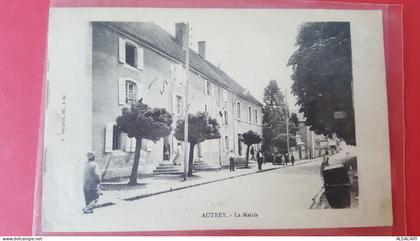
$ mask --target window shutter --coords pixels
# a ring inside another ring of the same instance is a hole
[[[183,78],[184,76],[183,71],[184,73],[183,66],[181,64],[177,64],[179,65],[176,65],[175,72],[175,81],[179,84],[183,84],[184,80]]]
[[[205,86],[204,91],[205,95],[207,95],[207,82],[209,81],[205,80],[204,83],[204,88]]]
[[[211,96],[214,97],[215,97],[215,86],[212,82],[211,87]]]
[[[175,81],[175,66],[176,65],[172,64],[170,66],[170,79],[171,81]]]
[[[106,123],[105,134],[105,152],[110,152],[112,151],[113,143],[113,131],[114,123],[108,123],[107,125]]]
[[[140,47],[138,47],[137,50],[137,68],[141,70],[145,69],[144,68],[144,49]]]
[[[119,38],[119,62],[121,63],[125,63],[126,56],[125,53],[125,40],[121,38]]]
[[[122,133],[122,138],[121,138],[124,145],[123,144],[123,149],[125,152],[129,152],[130,150],[130,139],[126,133]]]
[[[126,81],[123,79],[119,79],[119,86],[118,90],[119,96],[119,104],[121,105],[125,105],[126,103]]]

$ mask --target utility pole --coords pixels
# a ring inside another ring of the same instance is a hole
[[[184,47],[186,52],[185,75],[184,74],[185,82],[185,96],[184,117],[184,181],[188,180],[187,179],[188,173],[188,166],[189,162],[188,161],[189,157],[188,146],[188,121],[189,105],[188,100],[189,102],[189,81],[188,77],[189,71],[189,23],[186,23],[185,43]]]
[[[289,138],[289,113],[288,108],[287,93],[287,89],[285,89],[285,94],[286,110],[286,131],[287,147],[287,152],[290,153]]]

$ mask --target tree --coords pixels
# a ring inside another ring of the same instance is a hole
[[[290,58],[287,64],[293,68],[293,73],[291,77],[293,81],[292,88],[292,92],[297,98],[297,103],[300,107],[299,111],[304,113],[305,120],[305,124],[311,127],[317,134],[321,134],[330,137],[334,134],[345,140],[347,144],[356,145],[355,134],[354,114],[352,96],[352,63],[350,29],[350,24],[347,22],[310,22],[302,25],[299,30],[296,40],[297,49]]]
[[[272,142],[274,146],[278,148],[281,153],[285,153],[288,152],[287,143],[287,135],[285,134],[280,134],[272,139]],[[289,147],[292,147],[297,145],[295,136],[289,135]]]
[[[263,100],[264,104],[263,111],[263,149],[266,154],[272,152],[273,142],[272,144],[272,139],[277,136],[283,133],[286,133],[286,106],[283,95],[275,80],[271,80],[267,86],[264,90],[264,95]]]
[[[291,135],[296,136],[297,133],[299,129],[299,120],[296,113],[292,113],[290,116],[289,121],[289,131]]]
[[[189,150],[189,161],[188,176],[192,176],[194,155],[194,146],[206,140],[212,139],[216,139],[220,138],[220,133],[219,131],[220,127],[216,119],[209,117],[206,113],[202,112],[198,112],[194,115],[188,115],[188,142],[190,143]],[[184,123],[184,119],[179,119],[177,122],[174,137],[180,141],[184,141],[184,131],[185,127]]]
[[[249,164],[249,155],[250,147],[251,145],[260,143],[262,140],[262,138],[255,132],[251,130],[249,130],[249,131],[242,134],[242,142],[247,145],[246,156],[246,168],[248,168]]]
[[[127,134],[130,138],[134,137],[136,141],[134,160],[130,177],[129,185],[137,185],[137,178],[141,147],[143,139],[151,140],[154,142],[165,136],[169,135],[172,129],[171,127],[173,120],[171,114],[162,108],[151,108],[142,102],[142,98],[136,103],[129,108],[122,108],[122,116],[118,116],[116,120],[119,130]]]

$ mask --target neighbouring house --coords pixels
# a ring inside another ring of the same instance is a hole
[[[297,141],[296,152],[298,152],[299,159],[306,159],[320,157],[327,151],[333,152],[337,151],[340,147],[341,141],[335,136],[330,138],[321,134],[319,135],[314,132],[315,131],[310,130],[310,126],[306,126],[302,113],[298,113],[299,121],[299,128],[297,132],[296,139]]]
[[[143,98],[143,102],[152,107],[164,108],[173,114],[175,127],[176,119],[184,117],[184,109],[187,104],[184,97],[185,85],[185,51],[186,25],[182,23],[175,24],[175,37],[154,23],[132,22],[92,22],[92,133],[92,148],[97,154],[97,158],[100,168],[106,171],[105,178],[110,178],[128,176],[130,172],[136,143],[134,138],[129,138],[119,131],[115,124],[116,117],[121,114],[121,109]],[[189,96],[189,113],[195,113],[202,110],[217,119],[220,125],[221,139],[205,141],[196,147],[195,157],[211,165],[219,167],[227,162],[227,153],[233,149],[237,155],[244,156],[246,148],[244,144],[240,142],[240,135],[248,130],[252,130],[262,135],[262,104],[251,95],[249,91],[241,86],[222,70],[206,60],[206,42],[200,40],[197,53],[190,49]],[[155,143],[143,139],[139,173],[151,173],[161,163],[170,159],[173,149],[178,142],[172,134]]]

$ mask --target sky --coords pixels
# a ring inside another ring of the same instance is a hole
[[[292,21],[289,13],[285,14],[273,13],[264,14],[249,11],[241,12],[227,12],[221,11],[216,14],[208,14],[204,13],[199,16],[191,16],[188,20],[190,27],[190,47],[197,52],[198,46],[197,41],[206,41],[206,59],[218,66],[245,88],[249,89],[253,96],[262,102],[263,94],[263,90],[271,79],[277,80],[279,85],[282,90],[287,90],[289,108],[291,112],[297,112],[299,108],[295,106],[296,99],[290,92],[292,81],[290,77],[292,73],[291,67],[287,65],[288,59],[296,49],[295,40],[299,25],[305,22],[294,17]],[[154,22],[172,34],[176,31],[174,21],[160,19]]]

